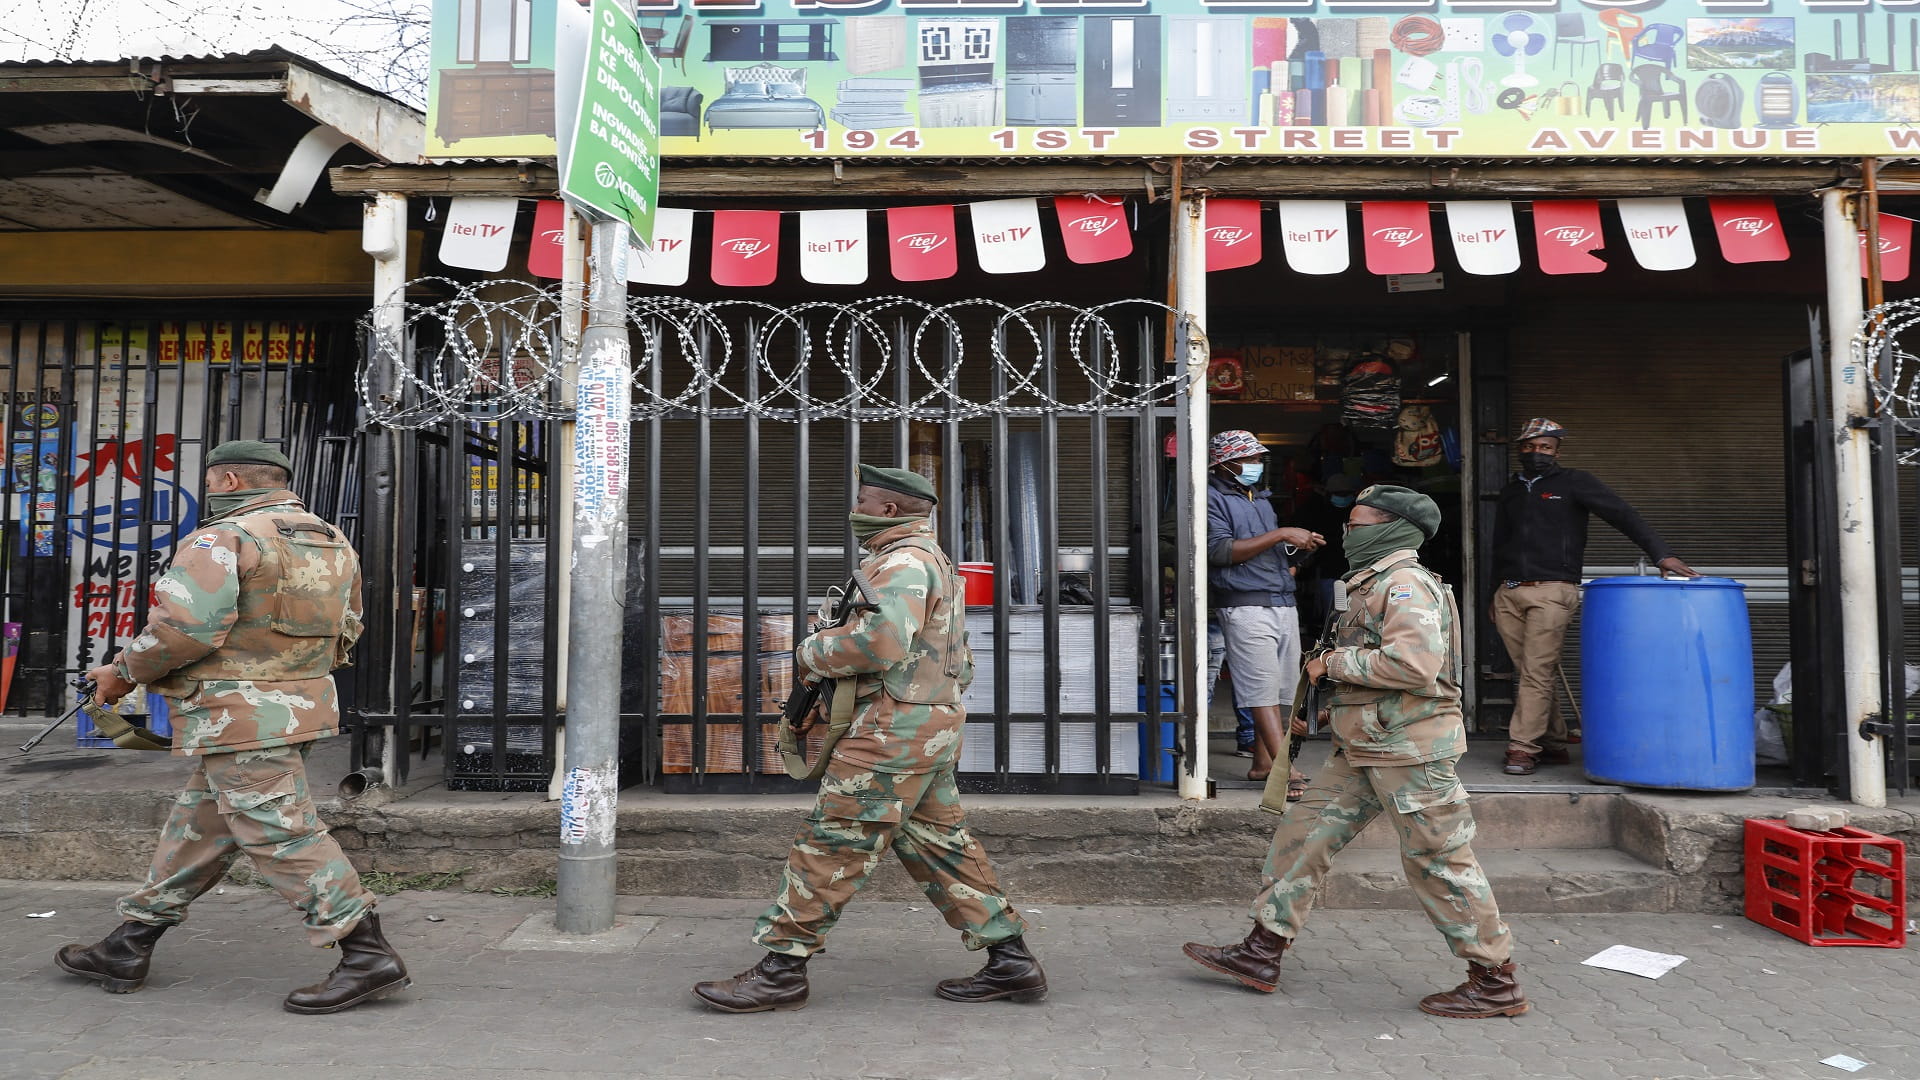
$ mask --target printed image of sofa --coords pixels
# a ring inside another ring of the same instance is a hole
[[[698,139],[700,135],[700,118],[703,96],[695,87],[669,85],[661,88],[659,111],[660,135],[665,136],[691,136]]]
[[[805,96],[806,73],[803,69],[761,64],[750,67],[725,69],[726,90],[706,107],[705,117],[708,129],[814,129],[823,126],[825,113],[821,105]]]

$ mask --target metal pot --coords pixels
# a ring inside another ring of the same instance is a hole
[[[1082,549],[1061,549],[1057,556],[1059,573],[1090,573],[1093,569],[1093,553]]]

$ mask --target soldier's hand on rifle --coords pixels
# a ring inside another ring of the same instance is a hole
[[[114,665],[109,663],[87,671],[85,678],[95,685],[94,699],[102,705],[111,706],[135,688],[136,684],[121,677]]]
[[[1278,529],[1282,542],[1302,551],[1312,551],[1317,550],[1326,544],[1326,538],[1321,534],[1300,528],[1289,527]]]
[[[1309,659],[1306,665],[1305,672],[1310,682],[1316,684],[1327,677],[1327,668],[1324,655],[1315,655]]]
[[[1291,722],[1290,735],[1295,736],[1306,736],[1311,732],[1306,716],[1295,716]]]

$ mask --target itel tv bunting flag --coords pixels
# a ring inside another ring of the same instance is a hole
[[[949,205],[888,208],[887,213],[891,273],[895,279],[906,282],[936,280],[952,277],[957,271],[957,252],[954,207]]]
[[[778,268],[778,241],[781,215],[780,211],[727,210],[713,212],[712,278],[717,285],[739,287],[763,287],[774,283]]]
[[[528,270],[535,276],[554,279],[563,278],[563,239],[565,228],[565,206],[560,200],[542,200],[537,203],[528,258]]]
[[[869,273],[868,254],[867,211],[857,209],[832,209],[799,213],[800,243],[800,270],[802,278],[810,283],[828,285],[857,285],[866,282]]]
[[[1566,201],[1536,201],[1532,205],[1537,257],[1544,273],[1552,275],[1570,275],[1602,272],[1608,264],[1591,253],[1604,247],[1604,238],[1599,202],[1592,200],[1570,200]]]
[[[1038,204],[1036,199],[1026,198],[975,203],[969,206],[976,257],[982,271],[992,274],[1028,273],[1044,269],[1045,251],[1041,236]]]
[[[1206,270],[1210,272],[1246,267],[1259,263],[1261,256],[1261,205],[1257,200],[1209,199],[1204,206],[1205,218]]]
[[[1062,233],[1063,246],[1069,259],[1076,264],[1093,264],[1125,258],[1132,253],[1131,231],[1127,219],[1124,200],[1120,198],[1078,193],[1054,197],[1053,203]]]
[[[1521,256],[1513,207],[1507,201],[1449,201],[1444,204],[1455,257],[1462,270],[1469,274],[1484,276],[1512,274],[1520,268]]]
[[[1280,201],[1278,209],[1285,258],[1290,268],[1303,275],[1331,275],[1345,272],[1350,266],[1351,258],[1347,208],[1344,201]]]
[[[628,280],[633,283],[671,287],[684,286],[690,277],[690,253],[695,212],[689,208],[656,208],[651,248],[647,250],[632,244],[629,249]]]
[[[1377,275],[1422,274],[1432,272],[1434,264],[1429,207],[1425,201],[1415,202],[1362,202],[1362,214],[1367,270]]]
[[[1898,282],[1906,280],[1910,271],[1914,220],[1883,213],[1879,217],[1879,244],[1881,255],[1881,277],[1883,282]],[[1863,278],[1870,276],[1867,249],[1867,235],[1864,230],[1859,233],[1861,253],[1861,274]]]
[[[1620,220],[1635,258],[1643,268],[1656,271],[1683,270],[1696,264],[1696,255],[1682,199],[1677,198],[1618,199],[1616,205]]]
[[[1707,201],[1723,257],[1730,263],[1786,261],[1789,257],[1789,250],[1773,199],[1762,197],[1710,197]]]

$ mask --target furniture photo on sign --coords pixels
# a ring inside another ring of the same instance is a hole
[[[989,127],[997,124],[1000,86],[994,79],[1001,20],[989,18],[927,18],[919,20],[917,35],[920,125],[926,128]]]
[[[659,106],[659,133],[663,136],[691,136],[698,139],[700,135],[700,119],[703,96],[695,87],[670,85],[662,88]]]
[[[845,67],[849,75],[858,76],[899,69],[906,66],[907,20],[906,16],[862,16],[847,19],[845,26]]]
[[[1601,44],[1600,36],[1588,33],[1584,15],[1576,12],[1554,15],[1555,35],[1553,45],[1554,67],[1559,67],[1562,49],[1566,48],[1566,56],[1571,70],[1577,71],[1581,66],[1581,58],[1589,48],[1597,54]]]
[[[671,45],[660,44],[666,40],[664,29],[642,29],[642,36],[657,60],[675,60],[680,71],[685,74],[685,62],[693,30],[694,20],[691,15],[681,17]]]
[[[1006,19],[1006,123],[1012,126],[1074,126],[1078,120],[1078,55],[1079,21],[1076,17],[1030,16]]]
[[[831,62],[839,59],[833,45],[834,30],[839,21],[832,19],[755,19],[750,20],[716,20],[711,23],[710,50],[705,60],[712,61]]]
[[[1671,120],[1674,103],[1679,105],[1683,126],[1689,122],[1689,109],[1686,82],[1658,63],[1650,63],[1636,66],[1631,75],[1639,93],[1638,125],[1642,130],[1651,128],[1652,114],[1655,105],[1661,105],[1663,119]]]
[[[531,60],[532,0],[459,0],[455,65],[441,70],[436,137],[448,145],[465,138],[528,134],[554,135],[554,71],[526,66]]]
[[[806,96],[806,72],[802,69],[763,64],[750,67],[724,69],[726,88],[721,97],[706,107],[705,119],[709,129],[815,129],[823,126],[825,113],[820,105]]]
[[[1157,16],[1096,16],[1085,18],[1086,42],[1083,69],[1086,124],[1096,126],[1155,127],[1161,123],[1161,19]]]
[[[1167,16],[1166,110],[1169,121],[1236,121],[1247,115],[1250,108],[1247,24],[1241,16]]]

